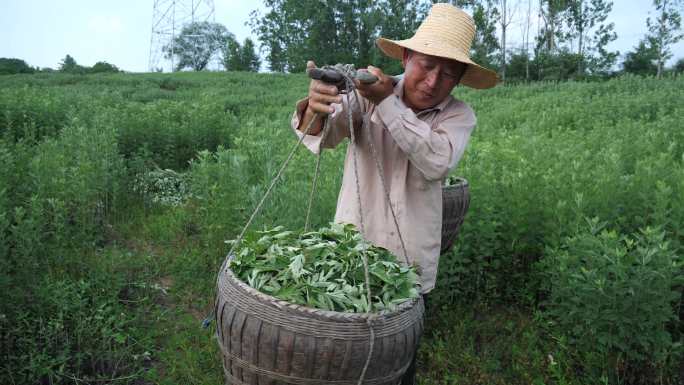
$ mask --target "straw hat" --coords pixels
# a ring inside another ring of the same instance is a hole
[[[403,48],[407,48],[424,54],[452,59],[467,64],[467,68],[459,84],[479,89],[491,88],[498,82],[496,73],[477,64],[470,59],[470,49],[475,33],[475,25],[473,19],[466,13],[460,9],[445,3],[438,3],[433,5],[429,14],[421,24],[413,37],[405,40],[390,40],[382,37],[377,39],[376,44],[387,56],[401,60],[403,56]]]

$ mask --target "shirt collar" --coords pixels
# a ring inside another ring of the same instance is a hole
[[[434,111],[442,111],[448,104],[451,100],[453,96],[449,95],[446,98],[436,105],[430,108],[418,111],[416,114],[420,114],[429,112]],[[404,79],[403,76],[395,86],[393,92],[399,99],[403,101],[404,87]]]

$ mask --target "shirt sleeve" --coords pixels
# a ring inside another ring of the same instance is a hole
[[[474,111],[466,104],[460,101],[453,100],[445,106],[442,115],[432,127],[427,123],[419,119],[413,111],[404,104],[398,96],[391,95],[381,102],[376,108],[377,113],[398,145],[407,155],[410,161],[424,176],[428,180],[440,180],[447,176],[450,170],[454,168],[462,156],[476,123]]]
[[[351,103],[352,119],[352,123],[357,131],[362,124],[362,110],[366,109],[367,101],[362,97],[356,95],[359,95],[355,93],[350,95],[348,100],[345,94],[342,98],[343,102],[332,104],[336,111],[328,116],[330,132],[327,134],[325,142],[322,142],[322,136],[323,130],[316,135],[304,135],[303,132],[297,129],[305,111],[308,106],[308,97],[297,102],[295,111],[292,117],[291,126],[298,138],[304,137],[302,142],[309,150],[315,154],[319,153],[321,148],[334,148],[346,138],[350,136],[347,108]],[[353,99],[359,97],[358,103]],[[301,128],[303,131],[306,127]]]

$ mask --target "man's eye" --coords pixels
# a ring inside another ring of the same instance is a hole
[[[434,68],[435,67],[434,63],[423,61],[421,62],[420,62],[422,67],[427,70],[430,70]]]

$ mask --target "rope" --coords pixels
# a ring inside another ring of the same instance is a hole
[[[272,180],[270,185],[259,203],[252,214],[236,240],[232,245],[219,270],[216,275],[217,284],[220,272],[224,270],[228,262],[232,260],[235,256],[233,252],[237,246],[242,240],[247,229],[252,222],[263,205],[266,199],[282,174],[287,165],[290,161],[304,138],[309,132],[314,122],[318,117],[318,113],[315,113],[313,117],[307,126],[299,140],[292,148],[288,156],[282,165],[277,174]],[[203,328],[208,328],[215,316],[215,309],[212,309],[209,315],[203,320],[202,325]]]
[[[360,190],[360,183],[358,173],[357,145],[353,123],[353,118],[351,110],[350,92],[346,93],[347,105],[348,126],[350,131],[351,140],[355,180],[359,214],[359,223],[362,236],[366,233],[363,220],[363,213]],[[362,384],[373,353],[374,341],[374,331],[372,326],[372,322],[369,318],[368,324],[370,332],[369,352],[358,381],[358,385]],[[364,247],[361,252],[364,269],[365,284],[367,293],[367,299],[369,310],[369,314],[372,310],[372,299],[370,287],[370,280],[368,263]],[[347,90],[351,92],[353,85],[351,79],[344,73]],[[367,129],[367,127],[362,127],[362,129]]]
[[[304,233],[308,232],[309,221],[314,197],[318,178],[320,171],[321,156],[324,143],[330,130],[329,128],[330,124],[330,119],[325,118],[325,124],[323,128],[323,132],[321,136],[321,140],[319,146],[319,150],[317,156],[315,171],[312,183],[312,186],[309,199],[308,206],[306,213],[306,217],[304,229]]]
[[[371,154],[376,164],[387,203],[390,209],[397,233],[399,238],[406,263],[408,267],[410,263],[405,245],[399,226],[398,222],[391,200],[386,181],[385,180],[383,167],[377,155],[372,139],[371,133],[369,129],[367,129],[369,118],[373,111],[373,108],[369,113],[364,116],[363,130],[366,132]],[[361,107],[356,89],[353,89],[356,97],[355,100],[360,111]]]

